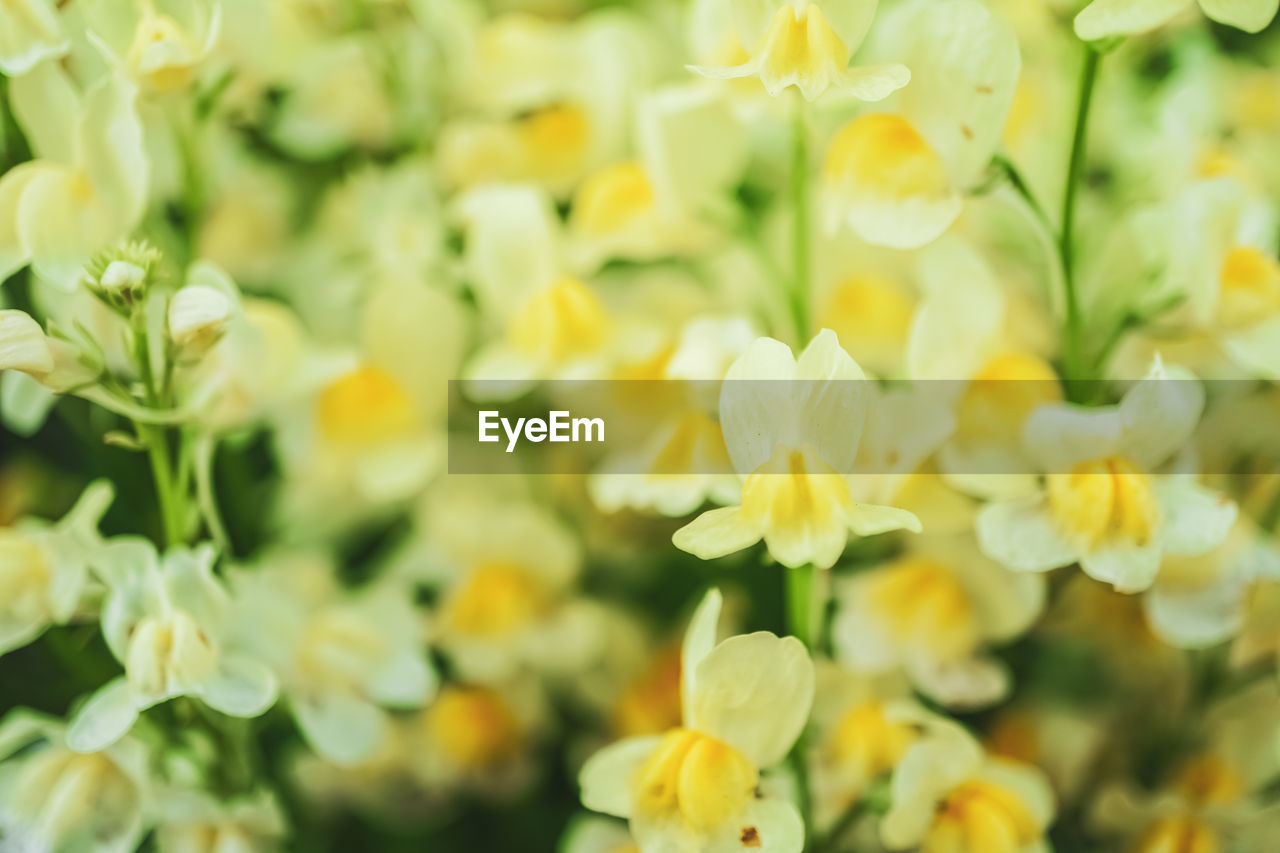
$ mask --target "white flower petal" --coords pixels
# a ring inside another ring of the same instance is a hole
[[[1095,0],[1076,16],[1074,26],[1077,36],[1087,42],[1115,36],[1133,35],[1149,31],[1167,22],[1189,5],[1189,0]]]
[[[1192,478],[1180,476],[1165,476],[1155,478],[1154,487],[1164,516],[1162,522],[1162,542],[1165,552],[1180,556],[1198,556],[1224,542],[1238,515],[1238,507],[1232,500],[1217,492],[1201,487]]]
[[[1031,501],[1012,501],[988,505],[979,512],[976,522],[976,532],[981,551],[989,557],[1014,571],[1041,572],[1068,565],[1076,561],[1079,552],[1057,529],[1042,500]]]
[[[1127,391],[1117,408],[1123,431],[1122,452],[1152,470],[1187,445],[1195,430],[1204,407],[1204,388],[1188,371],[1158,365],[1150,374]]]
[[[904,509],[888,506],[857,503],[849,513],[849,528],[860,537],[872,536],[896,530],[906,530],[916,533],[922,532],[922,524],[916,515]]]
[[[324,758],[339,765],[353,765],[369,757],[379,746],[386,731],[386,719],[384,713],[373,704],[350,694],[338,693],[326,693],[295,700],[291,705],[300,730],[310,746]]]
[[[1251,33],[1258,33],[1267,26],[1275,16],[1280,5],[1280,0],[1199,0],[1199,4],[1207,16],[1220,23],[1226,24]]]
[[[1157,544],[1141,546],[1125,543],[1108,543],[1095,548],[1089,552],[1081,555],[1079,563],[1086,573],[1097,580],[1112,584],[1117,592],[1126,593],[1140,592],[1150,587],[1159,571],[1161,560],[1161,547]]]
[[[793,637],[780,638],[767,631],[732,637],[719,644],[697,665],[690,717],[684,721],[686,726],[711,735],[735,747],[760,767],[770,766],[783,758],[803,729],[812,704],[814,685],[814,669],[805,646]]]
[[[1028,455],[1047,473],[1067,474],[1079,463],[1105,458],[1117,454],[1121,448],[1124,437],[1124,427],[1118,412],[1114,407],[1089,409],[1069,404],[1050,404],[1041,406],[1031,413],[1024,424],[1023,443]]]
[[[276,676],[265,666],[251,659],[230,655],[224,658],[217,672],[201,686],[199,694],[206,704],[218,711],[233,716],[250,718],[259,716],[267,711],[276,700],[277,692]]]
[[[661,742],[662,736],[645,736],[625,739],[599,750],[585,762],[578,776],[583,806],[591,810],[626,818],[633,814],[633,786],[637,772],[652,755]]]
[[[1142,604],[1147,619],[1153,632],[1164,641],[1175,647],[1189,649],[1206,648],[1227,640],[1238,632],[1245,619],[1248,584],[1239,575],[1230,575],[1208,585],[1188,588],[1158,582],[1143,595]]]
[[[708,590],[696,609],[686,629],[681,652],[682,711],[685,721],[691,718],[692,700],[696,693],[696,677],[699,665],[715,647],[720,613],[722,604],[722,595],[718,589],[714,588]]]
[[[691,522],[675,532],[671,540],[676,547],[702,559],[715,559],[751,546],[762,539],[763,531],[747,522],[740,507],[724,507],[705,512]]]
[[[67,746],[74,751],[84,753],[101,751],[116,742],[131,729],[139,713],[132,693],[125,678],[120,677],[103,686],[78,711],[72,719],[67,734]]]

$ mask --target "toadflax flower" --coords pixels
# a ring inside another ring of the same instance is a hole
[[[691,69],[707,77],[721,79],[758,77],[771,96],[777,96],[789,86],[796,86],[806,100],[813,101],[831,88],[843,90],[864,101],[878,101],[906,85],[912,76],[908,68],[899,64],[848,68],[849,59],[865,39],[877,7],[877,0],[762,0],[730,0],[739,42],[750,49],[746,62],[732,67],[695,66]]]
[[[23,521],[13,528],[0,528],[0,655],[24,645],[32,640],[51,624],[64,624],[73,617],[90,579],[89,566],[103,544],[97,528],[100,519],[113,499],[114,489],[107,481],[96,481],[88,486],[76,504],[61,521],[51,524],[32,519]]]
[[[146,830],[147,810],[152,785],[148,770],[149,752],[140,741],[128,737],[101,751],[81,754],[68,748],[66,726],[59,720],[19,707],[0,720],[0,848],[6,851],[93,851],[97,853],[125,853],[136,850]]]
[[[683,651],[683,726],[661,735],[629,738],[600,750],[586,762],[579,777],[583,804],[590,809],[630,819],[631,833],[641,851],[760,849],[772,853],[799,853],[804,843],[804,826],[792,803],[771,793],[760,773],[783,759],[805,725],[813,698],[815,669],[803,645],[794,638],[759,632],[713,643],[721,605],[720,591],[712,589],[698,606],[686,634]]]
[[[1054,797],[1047,778],[1037,767],[984,755],[982,748],[964,729],[954,725],[946,736],[940,733],[913,746],[897,766],[891,784],[892,805],[880,823],[880,837],[890,850],[915,849],[953,853],[1037,853],[1048,849],[1044,834],[1054,815]]]
[[[899,529],[920,530],[918,518],[903,509],[855,502],[846,476],[851,473],[867,411],[869,389],[861,369],[839,345],[835,333],[824,329],[796,360],[788,346],[768,337],[756,340],[727,372],[720,399],[721,425],[735,470],[744,478],[741,505],[708,511],[675,533],[674,545],[705,560],[735,552],[764,539],[772,557],[792,569],[808,564],[829,569],[841,555],[849,535],[868,536]]]
[[[277,679],[268,667],[227,644],[226,630],[232,599],[211,571],[215,553],[210,546],[171,549],[162,556],[145,540],[123,536],[107,545],[98,565],[109,586],[102,617],[103,634],[111,651],[125,667],[125,674],[101,687],[74,715],[67,737],[68,746],[79,752],[92,752],[106,748],[128,732],[142,711],[180,695],[198,698],[215,710],[232,716],[255,717],[265,712],[276,701]]]
[[[1155,470],[1188,443],[1203,408],[1203,388],[1188,374],[1157,363],[1147,378],[1131,387],[1118,405],[1093,409],[1064,404],[1042,405],[1027,421],[1023,439],[1029,456],[1047,473],[1043,487],[1030,494],[986,506],[979,514],[976,530],[983,552],[1015,571],[1044,571],[1078,562],[1089,576],[1113,585],[1118,592],[1139,592],[1152,585],[1164,554],[1195,557],[1225,540],[1238,513],[1235,503],[1198,485],[1191,474],[1152,475]]]
[[[829,232],[844,224],[869,243],[902,249],[919,247],[934,240],[950,227],[962,211],[964,194],[979,184],[998,145],[1012,104],[1021,63],[1017,37],[1011,28],[975,0],[948,0],[944,2],[904,7],[892,24],[913,71],[912,84],[901,92],[897,111],[859,114],[833,137],[827,153],[821,187],[825,226]]]

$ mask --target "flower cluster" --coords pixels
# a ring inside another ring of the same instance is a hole
[[[549,850],[578,853],[1187,851],[1269,851],[1280,833],[1280,59],[1274,0],[0,0],[0,851]],[[584,387],[601,388],[619,417],[589,462],[547,445],[538,468],[520,454],[471,474],[469,405],[547,412]]]

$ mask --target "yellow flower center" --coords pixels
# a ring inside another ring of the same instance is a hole
[[[167,694],[188,690],[200,684],[213,673],[217,666],[219,655],[214,643],[189,614],[179,608],[165,615],[147,617],[136,626],[127,647],[125,665],[128,680],[135,690],[146,695]]]
[[[1160,520],[1160,511],[1149,477],[1128,460],[1119,456],[1079,464],[1071,473],[1048,475],[1048,490],[1051,512],[1059,527],[1086,547],[1092,547],[1109,540],[1118,540],[1129,544],[1144,545],[1150,541]]]
[[[845,279],[832,291],[820,313],[820,325],[836,331],[843,347],[858,361],[887,369],[898,356],[908,336],[916,301],[901,288],[875,275],[861,275]]]
[[[425,729],[437,748],[464,768],[474,770],[490,768],[509,759],[519,751],[523,740],[518,721],[506,701],[492,689],[478,687],[447,686],[443,689],[425,713]]]
[[[761,61],[758,73],[763,79],[776,79],[794,76],[806,78],[844,69],[848,65],[849,49],[831,27],[818,4],[809,2],[799,9],[786,2],[776,11],[760,44],[754,53]]]
[[[552,104],[525,114],[517,120],[516,131],[524,155],[527,177],[552,180],[569,177],[580,169],[584,160],[590,137],[590,125],[586,114],[579,108],[570,104]]]
[[[945,164],[938,153],[905,118],[894,114],[873,113],[856,117],[839,131],[830,146],[825,163],[825,177],[830,182],[866,190],[882,197],[897,199],[946,193],[949,185]]]
[[[747,477],[743,487],[742,510],[747,519],[771,529],[828,529],[833,526],[843,526],[854,505],[847,482],[810,449],[792,449],[779,445],[770,459]]]
[[[1044,360],[1030,354],[1008,353],[996,357],[986,364],[968,385],[957,411],[957,439],[986,443],[1002,443],[1016,445],[1026,419],[1038,406],[1062,400],[1061,388],[1053,368]]]
[[[696,829],[705,830],[713,828],[740,813],[753,796],[758,780],[758,772],[748,759],[731,746],[701,733],[677,728],[666,735],[657,749],[636,774],[634,798],[638,812],[653,817],[680,817]]]
[[[198,50],[176,21],[167,15],[148,14],[139,24],[126,57],[128,63],[152,91],[163,93],[176,91],[188,87],[193,77],[193,67]]]
[[[1236,328],[1255,324],[1280,310],[1280,262],[1274,257],[1254,247],[1237,247],[1229,252],[1223,263],[1220,275],[1220,298],[1217,317],[1221,324],[1229,328]]]
[[[681,662],[680,647],[674,646],[661,652],[641,676],[626,687],[615,706],[613,714],[614,730],[621,738],[662,732],[679,725],[682,716],[681,699]]]
[[[975,780],[962,785],[951,793],[940,806],[921,849],[925,853],[1017,853],[1039,837],[1040,831],[1034,818],[1027,807],[1013,792],[988,782]]]
[[[854,768],[866,779],[871,779],[894,768],[909,748],[915,743],[919,736],[918,728],[909,723],[888,719],[883,704],[877,701],[868,701],[855,707],[844,716],[835,728],[831,737],[831,749],[839,765]]]
[[[399,437],[410,431],[415,420],[412,403],[406,391],[392,375],[378,367],[366,366],[349,372],[331,384],[321,393],[318,403],[317,418],[320,431],[329,440],[346,444],[371,445]]]
[[[584,236],[592,237],[610,233],[626,225],[653,207],[655,197],[652,184],[639,163],[629,162],[608,167],[584,181],[574,198],[572,220],[573,229]]]
[[[1149,827],[1142,835],[1132,849],[1134,853],[1169,853],[1174,850],[1178,853],[1219,853],[1222,847],[1215,832],[1196,817],[1187,815],[1161,818]]]
[[[586,354],[598,349],[606,336],[607,318],[603,305],[598,298],[586,285],[572,278],[562,278],[550,286],[542,289],[512,319],[508,331],[512,345],[525,353],[559,361]]]
[[[444,606],[441,618],[444,626],[463,635],[492,637],[509,634],[529,624],[543,611],[546,605],[546,592],[526,568],[512,564],[495,563],[478,566],[449,597]]]
[[[1174,788],[1189,801],[1198,805],[1218,804],[1232,801],[1240,796],[1244,790],[1242,779],[1232,766],[1218,755],[1203,755],[1184,764],[1177,773],[1174,782]]]
[[[732,473],[732,466],[724,442],[722,430],[716,422],[701,412],[693,411],[683,416],[668,441],[654,459],[652,469],[658,476],[691,473]]]
[[[876,575],[871,593],[877,612],[887,620],[894,634],[894,641],[932,660],[947,660],[968,657],[979,643],[978,622],[968,593],[946,566],[933,560],[921,558],[908,558],[892,564]]]

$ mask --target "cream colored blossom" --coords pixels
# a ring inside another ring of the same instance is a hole
[[[128,235],[141,219],[147,196],[149,166],[143,151],[142,128],[135,107],[136,87],[120,76],[106,76],[80,88],[57,62],[46,61],[9,84],[13,110],[38,156],[0,175],[0,279],[29,263],[39,275],[69,290],[78,280],[83,264],[96,252]]]
[[[9,77],[16,77],[25,73],[45,59],[61,56],[71,46],[64,32],[54,3],[49,0],[16,0],[0,6],[0,72]]]
[[[171,549],[161,557],[146,540],[122,537],[110,542],[96,565],[109,587],[102,618],[102,630],[110,650],[125,668],[125,674],[101,687],[75,713],[68,732],[68,744],[78,752],[94,752],[115,743],[130,730],[142,711],[178,696],[190,696],[229,716],[258,717],[276,701],[277,678],[262,662],[227,643],[228,620],[234,604],[222,582],[211,573],[215,554],[210,546]]]
[[[90,569],[104,543],[96,528],[113,498],[114,490],[108,482],[98,481],[88,487],[75,505],[59,522],[52,524],[29,518],[11,528],[0,528],[0,655],[29,643],[51,624],[65,624],[74,618],[91,581]]]
[[[838,560],[850,535],[869,536],[897,529],[919,530],[919,521],[905,510],[855,502],[847,478],[852,471],[870,393],[860,367],[839,347],[834,333],[824,329],[796,360],[787,345],[769,338],[757,339],[727,372],[720,400],[721,425],[735,470],[743,477],[742,505],[710,510],[675,533],[675,546],[708,560],[746,548],[763,539],[773,557],[788,567],[810,564],[827,569]]]
[[[925,740],[909,750],[896,769],[892,782],[892,804],[880,824],[880,836],[885,846],[892,850],[913,849],[954,851],[958,853],[987,853],[994,850],[1010,853],[1039,853],[1048,849],[1045,834],[1055,812],[1054,796],[1043,773],[1035,767],[987,755],[965,730],[952,724],[950,733]]]
[[[60,721],[20,708],[11,711],[0,724],[0,837],[14,849],[61,850],[91,850],[106,853],[129,853],[137,848],[150,820],[147,810],[152,788],[148,749],[140,742],[128,737],[103,750],[85,754],[69,748],[67,727]]]
[[[879,101],[908,83],[912,76],[908,68],[897,64],[849,68],[848,62],[864,41],[876,11],[877,0],[765,0],[730,0],[739,43],[749,50],[744,62],[731,67],[693,66],[691,70],[708,77],[720,79],[758,77],[771,96],[777,96],[789,86],[796,86],[807,101],[815,100],[830,89],[843,90],[864,101]]]
[[[896,43],[912,68],[913,82],[901,92],[896,111],[862,113],[841,128],[829,144],[821,181],[823,217],[828,231],[846,225],[867,242],[897,248],[914,248],[930,243],[949,228],[963,209],[965,193],[978,184],[999,144],[1021,66],[1018,42],[1012,30],[980,3],[970,0],[948,0],[941,2],[902,7],[893,22]]]
[[[1199,485],[1191,473],[1156,475],[1157,468],[1184,448],[1198,422],[1203,404],[1203,389],[1188,374],[1157,364],[1147,378],[1134,385],[1117,406],[1088,409],[1062,404],[1040,407],[1027,421],[1023,440],[1029,456],[1047,473],[1044,486],[1030,494],[989,505],[979,515],[976,530],[983,552],[1015,571],[1044,571],[1078,562],[1087,574],[1124,592],[1144,591],[1157,578],[1163,554],[1194,556],[1207,551],[1225,539],[1237,512],[1235,503]]]
[[[792,803],[772,793],[763,772],[783,759],[805,724],[813,697],[814,668],[803,645],[793,638],[779,638],[765,631],[714,642],[721,600],[718,590],[710,591],[696,612],[686,635],[683,656],[683,726],[661,735],[632,738],[613,744],[590,757],[579,775],[583,803],[590,809],[630,819],[631,832],[641,851],[762,849],[771,853],[797,853],[803,848],[805,828]]]

